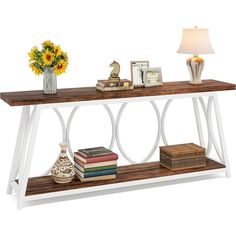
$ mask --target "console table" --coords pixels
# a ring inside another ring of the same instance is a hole
[[[22,106],[22,112],[20,122],[7,190],[8,194],[11,194],[13,189],[17,193],[18,199],[18,208],[22,208],[25,202],[40,199],[50,198],[75,194],[126,187],[179,179],[208,175],[222,172],[229,176],[230,172],[218,100],[217,93],[226,90],[235,90],[235,84],[212,80],[204,80],[202,85],[191,85],[187,81],[175,82],[166,82],[163,86],[157,87],[141,88],[137,88],[127,91],[117,91],[105,92],[97,91],[95,87],[59,89],[57,94],[53,95],[44,95],[42,91],[30,91],[12,92],[0,93],[1,99],[11,106]],[[61,122],[63,141],[69,143],[69,153],[73,159],[73,151],[70,146],[70,128],[73,117],[79,107],[86,105],[103,105],[107,111],[111,121],[112,127],[112,136],[109,148],[112,150],[115,140],[121,153],[132,165],[122,166],[118,167],[117,179],[91,182],[81,182],[75,178],[71,183],[65,184],[56,184],[50,175],[50,168],[44,176],[29,178],[30,167],[33,155],[36,136],[41,112],[45,109],[53,109]],[[158,147],[161,138],[166,146],[168,144],[164,127],[166,113],[171,103],[174,99],[192,99],[198,132],[200,145],[206,148],[207,163],[206,167],[176,171],[172,171],[160,166],[159,162],[147,162]],[[127,155],[121,144],[119,136],[119,124],[123,111],[129,102],[145,101],[150,102],[154,109],[157,119],[158,125],[158,129],[155,141],[153,147],[146,157],[140,163],[136,163],[132,158]],[[199,113],[199,106],[200,104],[207,124],[208,138],[207,143],[204,139],[202,124],[201,122],[202,118]],[[70,106],[73,107],[72,111],[66,123],[58,109],[58,107]],[[115,120],[109,105],[113,103],[122,103],[121,107]],[[164,99],[167,102],[161,114],[154,100]],[[212,117],[213,113],[217,122],[217,131],[219,135],[215,135],[215,131],[212,122]],[[215,159],[210,158],[211,148],[215,148],[218,157]],[[207,102],[204,101],[203,97],[207,97]]]

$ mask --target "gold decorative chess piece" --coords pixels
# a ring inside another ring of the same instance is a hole
[[[120,71],[120,66],[118,62],[114,61],[110,64],[110,67],[114,67],[113,68],[108,79],[106,80],[98,80],[96,85],[96,89],[104,92],[105,91],[114,91],[125,90],[129,90],[133,89],[133,85],[132,81],[125,79],[120,79],[119,75]]]
[[[114,82],[119,82],[120,80],[119,74],[120,72],[120,66],[118,62],[114,61],[110,64],[110,67],[113,67],[113,69],[110,74],[110,78],[109,76],[108,80]]]

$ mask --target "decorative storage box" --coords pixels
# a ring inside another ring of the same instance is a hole
[[[174,170],[180,170],[184,169],[202,167],[206,166],[205,148],[204,148],[193,143],[189,143],[185,144],[173,145],[164,146],[160,147],[160,164],[169,169]]]

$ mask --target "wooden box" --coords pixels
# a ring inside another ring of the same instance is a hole
[[[174,170],[180,170],[184,169],[202,167],[206,166],[205,148],[204,148],[193,143],[189,143],[185,144],[173,145],[164,146],[160,147],[160,164],[169,169]]]

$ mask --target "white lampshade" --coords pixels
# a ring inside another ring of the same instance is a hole
[[[208,29],[203,28],[199,28],[195,27],[196,28],[188,29],[183,29],[183,32],[182,41],[179,48],[177,52],[179,53],[188,54],[198,55],[201,54],[209,54],[214,53],[214,51],[211,45],[211,43],[209,37]]]

